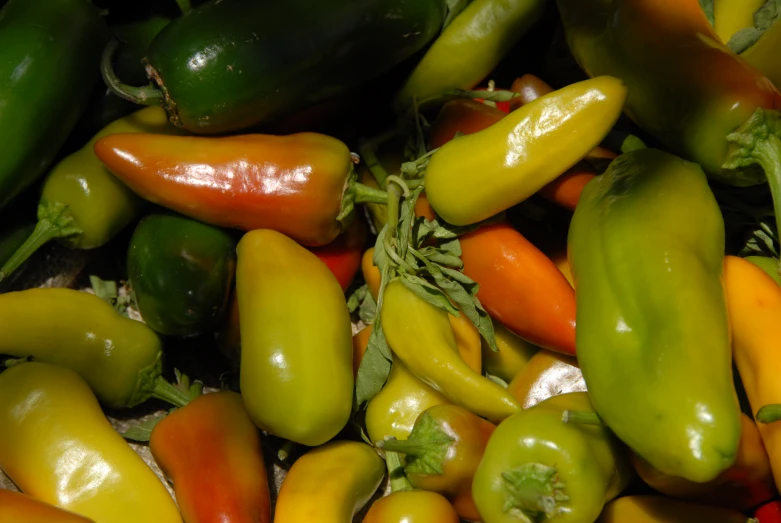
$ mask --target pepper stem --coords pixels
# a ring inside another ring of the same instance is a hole
[[[183,407],[189,403],[192,399],[189,394],[167,381],[161,376],[159,376],[155,379],[153,387],[149,391],[149,397],[153,397],[171,404],[177,407]]]
[[[162,92],[152,83],[143,87],[135,87],[122,83],[116,75],[113,69],[113,57],[119,46],[119,39],[115,36],[105,48],[102,55],[100,68],[102,77],[106,85],[113,93],[119,97],[139,105],[157,105],[161,103],[164,97]]]
[[[757,413],[755,417],[757,421],[764,424],[771,423],[781,420],[781,404],[771,404],[763,406]]]
[[[561,510],[560,503],[570,499],[564,493],[565,484],[559,480],[557,469],[538,463],[529,463],[502,473],[505,496],[503,511],[517,518],[523,523],[535,523],[545,518],[551,518]]]
[[[407,456],[413,456],[418,457],[423,456],[431,452],[431,444],[424,442],[420,442],[408,440],[398,440],[394,438],[378,442],[376,446],[389,452],[401,453]]]
[[[382,190],[373,188],[363,184],[355,182],[353,186],[355,192],[354,203],[370,203],[387,204],[388,200],[387,192]]]
[[[385,455],[386,464],[389,475],[391,490],[393,492],[408,490],[412,490],[412,486],[405,473],[403,463],[399,454],[395,452],[387,451]]]
[[[604,425],[604,423],[596,412],[591,412],[565,410],[562,415],[562,422],[567,423],[571,423],[585,425]]]

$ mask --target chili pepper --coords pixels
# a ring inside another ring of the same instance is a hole
[[[112,45],[104,55],[102,70],[105,82],[117,95],[141,104],[163,104],[173,123],[189,131],[202,134],[221,134],[242,129],[284,116],[313,103],[348,92],[379,76],[418,51],[436,36],[444,21],[446,3],[442,0],[426,0],[402,3],[387,0],[359,3],[343,0],[313,3],[303,0],[275,4],[259,3],[252,0],[234,0],[227,2],[210,2],[192,10],[166,27],[153,41],[146,58],[148,76],[155,83],[141,89],[123,85],[111,71]],[[352,74],[359,63],[362,74]]]
[[[510,112],[510,101],[487,101],[483,99],[479,98],[475,98],[475,101],[485,104],[489,105],[493,107],[506,114]],[[473,89],[476,91],[482,91],[495,92],[495,86],[493,81],[489,81],[487,87],[477,87]]]
[[[261,429],[286,439],[311,446],[323,444],[340,432],[350,418],[353,392],[351,323],[344,295],[335,277],[316,256],[281,233],[269,230],[257,230],[245,234],[238,245],[237,291],[241,322],[241,353],[240,378],[242,395],[250,416]]]
[[[757,522],[758,523],[776,523],[781,522],[781,501],[773,501],[762,506],[753,512]]]
[[[567,252],[566,247],[555,251],[550,254],[551,259],[557,267],[562,273],[570,284],[574,289],[574,280],[569,263],[567,256]]]
[[[4,151],[0,161],[0,206],[4,206],[41,175],[53,160],[86,106],[99,62],[101,46],[108,40],[108,30],[95,8],[85,0],[11,0],[3,7],[0,22],[1,77],[5,79],[0,90],[0,105],[4,107],[0,117],[0,126],[4,131],[1,139]]]
[[[753,263],[762,269],[776,281],[781,286],[781,272],[779,272],[779,263],[777,259],[769,257],[759,256],[749,256],[744,258],[745,259]]]
[[[755,523],[757,522],[736,511],[705,505],[696,504],[653,495],[642,495],[638,496],[626,496],[615,500],[607,504],[601,516],[597,519],[597,523],[623,523],[631,521],[633,523]]]
[[[574,358],[546,350],[540,350],[528,361],[526,365],[514,378],[509,384],[508,391],[516,398],[523,408],[529,408],[553,396],[564,393],[579,392],[587,392],[587,386],[577,360]]]
[[[741,439],[735,463],[711,482],[705,483],[690,482],[684,479],[666,475],[656,470],[644,460],[635,455],[632,456],[634,467],[644,482],[662,494],[681,499],[729,508],[740,511],[746,511],[772,499],[777,494],[768,457],[757,426],[751,418],[743,413]]]
[[[468,98],[456,98],[445,103],[439,112],[432,128],[430,140],[430,146],[435,149],[441,147],[455,138],[457,133],[468,135],[484,130],[502,120],[507,115],[498,109]]]
[[[334,441],[309,451],[295,462],[287,474],[282,484],[276,504],[274,523],[298,523],[315,520],[319,523],[344,523],[352,520],[353,516],[367,503],[379,486],[384,476],[385,470],[383,461],[372,447],[364,443],[349,441]]]
[[[781,107],[781,94],[766,77],[724,46],[708,22],[697,0],[557,0],[569,48],[584,71],[593,76],[610,75],[622,78],[630,90],[625,112],[641,127],[675,153],[698,164],[713,179],[735,186],[755,185],[768,181],[773,195],[777,219],[781,210],[781,144],[777,110]]]
[[[318,246],[331,243],[342,230],[342,220],[350,217],[354,203],[365,201],[382,201],[387,198],[383,192],[354,183],[355,174],[349,149],[338,139],[314,133],[301,133],[287,136],[249,135],[218,138],[162,136],[150,134],[119,134],[103,138],[95,144],[95,151],[99,159],[130,188],[144,198],[193,218],[214,225],[249,230],[269,228],[279,231],[308,246]]]
[[[494,321],[494,333],[496,345],[499,350],[495,352],[488,346],[487,342],[483,341],[482,348],[483,365],[486,372],[491,375],[496,376],[508,383],[527,365],[533,356],[540,348],[517,336],[500,323]]]
[[[161,334],[185,337],[212,331],[227,308],[235,271],[236,259],[235,251],[236,243],[225,231],[182,216],[165,213],[154,213],[144,217],[137,226],[131,239],[127,259],[129,280],[138,309],[146,324]]]
[[[447,313],[417,296],[397,278],[388,283],[384,293],[380,319],[387,341],[393,352],[409,369],[417,377],[439,391],[452,402],[492,421],[499,421],[518,411],[520,407],[504,388],[471,369],[458,355],[458,350]]]
[[[480,132],[456,138],[444,145],[431,156],[425,174],[426,193],[433,208],[446,222],[456,225],[468,225],[488,218],[524,200],[579,161],[601,141],[619,117],[626,95],[626,88],[620,80],[606,76],[573,84],[539,99],[508,115],[499,122]]]
[[[100,522],[125,523],[152,521],[163,523],[181,523],[181,518],[175,504],[160,480],[112,427],[86,382],[74,372],[66,368],[39,362],[29,362],[16,365],[0,374],[0,430],[4,436],[0,440],[0,467],[22,491],[40,500]]]
[[[149,443],[152,454],[166,476],[172,479],[179,508],[186,523],[212,522],[217,521],[227,523],[267,523],[271,521],[268,483],[260,437],[257,429],[246,412],[240,395],[230,390],[200,396],[184,407],[168,415],[153,428]]]
[[[486,225],[460,238],[464,273],[480,285],[477,297],[490,315],[516,334],[538,346],[568,354],[575,354],[575,292],[554,263],[522,235],[506,223]]]
[[[4,265],[0,271],[0,279],[8,276],[45,243],[55,239],[68,247],[80,249],[93,249],[105,245],[138,216],[143,206],[143,201],[122,183],[109,173],[94,154],[94,144],[102,137],[116,133],[155,132],[160,133],[179,133],[166,121],[164,111],[159,108],[147,108],[112,123],[105,128],[80,150],[75,152],[59,162],[48,175],[44,182],[37,213],[38,221],[35,229],[28,239]]]
[[[363,251],[367,238],[367,232],[365,223],[362,218],[357,217],[344,233],[331,243],[323,247],[310,249],[331,271],[337,279],[344,291],[352,282],[360,267]]]
[[[607,171],[587,184],[569,227],[569,254],[577,290],[577,339],[578,357],[595,409],[617,436],[661,472],[700,483],[711,481],[734,462],[740,436],[739,408],[733,385],[729,329],[722,279],[725,244],[723,218],[702,170],[697,165],[656,149],[642,149],[623,154],[613,161]]]
[[[629,466],[624,457],[624,450],[615,436],[604,425],[588,425],[562,422],[563,412],[569,409],[593,413],[587,393],[571,393],[555,396],[504,421],[498,426],[489,440],[473,482],[474,499],[483,521],[490,523],[549,520],[563,523],[592,522],[597,518],[604,504],[614,498],[627,486],[630,476]]]
[[[472,480],[489,438],[495,429],[494,425],[473,414],[464,408],[453,405],[436,405],[424,410],[417,419],[410,435],[405,442],[393,439],[378,442],[377,445],[385,451],[396,452],[406,455],[405,473],[412,486],[419,489],[436,492],[448,498],[461,518],[478,522],[480,516],[472,498]]]
[[[39,361],[65,366],[75,371],[87,381],[102,404],[111,408],[133,407],[152,397],[180,406],[188,402],[187,396],[162,378],[162,343],[155,333],[144,324],[121,316],[106,302],[92,294],[64,288],[37,288],[0,294],[0,324],[5,325],[0,341],[0,353],[20,358],[31,357]]]
[[[0,488],[0,521],[11,523],[15,522],[34,523],[95,523],[88,519],[73,513],[58,508],[33,498],[24,494]]]

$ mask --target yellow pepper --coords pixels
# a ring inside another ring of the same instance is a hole
[[[753,13],[766,2],[765,0],[713,0],[714,29],[722,41],[726,44],[734,34],[740,30],[745,28],[754,27]]]
[[[482,348],[483,365],[487,373],[496,376],[509,383],[529,362],[541,348],[519,337],[502,324],[495,321],[494,325],[495,339],[498,351],[491,350],[487,343],[483,341]]]
[[[546,350],[540,350],[530,359],[526,365],[509,384],[508,390],[518,401],[524,409],[529,408],[553,396],[565,393],[587,391],[586,384],[576,359],[565,355]]]
[[[644,495],[646,496],[628,496],[616,499],[607,505],[596,523],[748,523],[756,520],[751,520],[739,512],[727,509],[691,503],[658,496]]]

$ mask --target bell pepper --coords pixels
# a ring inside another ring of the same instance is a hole
[[[35,229],[28,239],[0,269],[0,279],[7,277],[38,249],[50,241],[55,240],[68,247],[78,249],[95,249],[106,244],[128,225],[136,219],[144,206],[144,202],[122,183],[109,173],[94,154],[94,144],[102,137],[117,133],[154,132],[164,134],[179,133],[176,129],[167,122],[164,111],[159,108],[147,108],[109,124],[82,148],[60,161],[47,176],[44,182],[37,212],[38,220]]]
[[[743,511],[751,509],[774,498],[777,494],[767,453],[755,422],[748,416],[743,413],[741,439],[736,460],[732,467],[726,470],[715,479],[706,483],[696,483],[680,478],[666,475],[653,468],[644,460],[634,454],[632,458],[634,467],[644,482],[662,494],[681,499]]]
[[[508,523],[522,521],[552,521],[564,523],[591,523],[598,517],[605,503],[616,497],[628,485],[630,470],[624,456],[624,449],[615,436],[603,425],[589,425],[562,422],[563,412],[570,409],[583,412],[592,411],[587,393],[572,393],[555,396],[509,418],[498,426],[489,440],[473,482],[473,496],[484,523]]]
[[[691,503],[653,495],[635,495],[622,497],[607,504],[601,516],[597,519],[597,523],[664,523],[757,523],[756,520],[750,519],[739,512],[733,510]]]
[[[588,390],[577,360],[571,357],[545,350],[540,350],[528,361],[526,365],[509,384],[508,391],[516,398],[523,408],[529,408],[555,395],[573,392],[584,392]]]
[[[154,83],[140,89],[121,84],[111,70],[112,47],[105,52],[102,70],[105,82],[117,95],[138,103],[164,105],[173,123],[189,131],[201,134],[221,134],[239,130],[285,116],[312,104],[356,89],[414,54],[432,40],[442,27],[446,8],[445,0],[422,0],[400,4],[396,1],[384,0],[367,3],[338,0],[313,3],[306,0],[295,0],[272,4],[250,0],[234,0],[230,2],[210,2],[195,8],[170,24],[154,39],[146,56],[147,74]],[[360,64],[361,74],[354,74],[356,64]]]
[[[414,375],[440,392],[450,401],[494,422],[498,422],[519,410],[518,404],[503,387],[474,371],[460,357],[451,325],[447,313],[419,297],[409,289],[398,279],[394,279],[385,287],[380,319],[387,341],[393,352]]]
[[[482,346],[483,367],[488,374],[498,377],[508,383],[528,364],[530,360],[541,348],[517,336],[500,323],[494,321],[494,332],[496,345],[499,350],[494,352],[484,340]]]
[[[11,523],[15,522],[34,523],[94,523],[93,521],[79,515],[58,508],[21,493],[8,490],[0,489],[0,521]]]
[[[366,225],[362,217],[357,217],[342,235],[328,245],[310,249],[331,271],[337,279],[343,290],[347,289],[352,282],[361,265],[363,251],[367,238]]]
[[[275,508],[274,523],[300,523],[309,521],[321,523],[345,523],[351,521],[354,516],[368,501],[376,491],[385,475],[384,462],[372,447],[364,443],[349,441],[334,441],[309,451],[295,462],[282,482]]]
[[[239,243],[236,282],[240,314],[241,350],[240,377],[242,396],[250,416],[258,427],[277,436],[310,446],[322,445],[338,434],[349,420],[352,407],[353,392],[351,322],[344,295],[336,278],[316,256],[283,234],[270,230],[258,230],[246,233]]]
[[[459,517],[472,521],[478,521],[480,517],[472,497],[472,481],[489,439],[495,428],[494,425],[463,408],[453,405],[437,405],[424,410],[417,419],[410,435],[406,440],[391,439],[378,441],[377,445],[384,450],[404,454],[406,458],[405,470],[406,476],[413,487],[442,494],[453,504]]]
[[[5,325],[0,341],[0,353],[20,358],[31,357],[39,361],[65,366],[77,372],[91,387],[102,404],[110,408],[132,407],[152,397],[180,406],[188,402],[188,396],[162,378],[162,343],[154,331],[140,322],[121,316],[106,302],[92,294],[64,288],[39,288],[0,294],[0,324]]]
[[[44,173],[55,157],[79,118],[88,101],[91,89],[97,79],[96,72],[99,65],[101,48],[108,39],[109,33],[96,8],[85,0],[11,0],[3,7],[0,16],[0,77],[4,78],[0,91],[0,127],[4,131],[0,138],[4,151],[0,160],[0,207],[4,206]]]
[[[620,115],[627,93],[626,88],[620,80],[606,76],[573,84],[539,99],[511,113],[497,123],[482,131],[454,139],[441,147],[430,158],[424,174],[426,193],[433,209],[447,222],[456,225],[469,225],[491,217],[526,199],[578,162],[602,140]]]
[[[68,368],[37,362],[18,364],[0,374],[0,433],[0,467],[23,492],[43,501],[99,522],[132,523],[151,521],[162,523],[181,523],[182,519],[173,500],[160,480],[141,458],[112,427],[86,382]]]
[[[460,238],[464,273],[480,285],[477,297],[491,316],[519,336],[541,347],[571,355],[575,354],[576,310],[575,292],[554,263],[522,235],[506,222],[484,226]]]
[[[700,167],[657,149],[641,149],[620,155],[602,175],[588,182],[569,228],[569,255],[577,291],[577,337],[578,359],[594,406],[601,417],[620,439],[661,472],[700,483],[711,481],[734,463],[741,433],[740,411],[733,385],[729,326],[722,282],[725,241],[722,215]]]
[[[699,165],[713,179],[735,186],[755,185],[768,181],[773,195],[777,221],[781,213],[781,129],[778,124],[781,94],[765,76],[726,47],[710,25],[697,0],[557,0],[569,48],[584,71],[591,76],[611,75],[622,79],[630,90],[625,112],[639,125],[673,152]]]
[[[383,192],[354,183],[355,174],[349,149],[338,139],[314,133],[301,133],[287,136],[249,135],[216,138],[163,136],[151,134],[116,134],[102,138],[95,145],[95,153],[108,169],[143,198],[209,224],[246,230],[269,228],[279,231],[308,246],[318,246],[331,243],[343,229],[343,220],[350,218],[354,203],[362,201],[383,201],[387,198]]]
[[[271,519],[268,481],[259,432],[246,412],[240,395],[230,390],[199,396],[186,406],[171,413],[156,425],[152,431],[149,443],[153,457],[165,475],[172,480],[179,508],[186,523],[204,523],[218,521],[222,523],[269,523]]]
[[[236,241],[222,230],[185,217],[169,213],[154,213],[144,217],[137,226],[130,241],[127,258],[129,281],[139,312],[147,325],[161,334],[185,337],[213,331],[227,307],[233,282],[236,263]]]
[[[764,270],[769,275],[781,286],[781,272],[779,272],[779,263],[777,259],[763,256],[749,256],[744,259],[753,263]]]

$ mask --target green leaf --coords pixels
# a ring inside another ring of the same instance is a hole
[[[443,24],[443,29],[447,27],[457,16],[463,10],[470,4],[472,0],[446,0],[447,12],[446,17]]]
[[[490,349],[495,353],[499,350],[496,345],[493,325],[490,317],[476,297],[479,286],[472,280],[462,273],[442,267],[442,275],[434,275],[437,285],[445,291],[448,296],[475,326],[486,341]]]
[[[169,413],[157,415],[142,422],[132,426],[120,435],[126,439],[138,442],[148,442],[151,436],[153,430],[157,424],[165,418],[168,414],[174,410],[173,408]]]
[[[765,32],[754,27],[750,27],[748,28],[744,28],[736,32],[727,43],[727,47],[737,54],[741,53],[755,44],[764,33]]]
[[[368,325],[374,322],[377,315],[377,304],[374,298],[370,292],[367,292],[363,300],[360,305],[359,312],[359,317],[364,324]]]
[[[765,33],[778,19],[781,14],[781,0],[767,0],[754,14],[754,27],[744,28],[734,34],[727,43],[727,46],[736,53],[740,54],[757,42]]]
[[[508,387],[508,383],[499,377],[488,373],[485,373],[485,377],[503,387],[503,388],[507,388]]]
[[[373,328],[366,351],[359,367],[356,379],[356,400],[359,407],[369,401],[377,395],[386,382],[391,369],[393,357],[382,330],[381,323],[378,318],[374,323]]]
[[[97,296],[114,307],[115,301],[118,297],[118,288],[116,282],[112,281],[105,281],[94,275],[90,275],[89,278],[91,286],[96,296]]]
[[[407,274],[402,274],[401,279],[402,283],[417,296],[429,303],[451,314],[455,315],[459,314],[458,308],[454,307],[445,292],[440,288],[431,284],[421,277]]]
[[[359,308],[365,297],[369,293],[368,289],[368,285],[364,284],[364,285],[355,290],[348,299],[347,302],[348,311],[352,314],[354,312]]]
[[[711,26],[715,25],[714,24],[714,0],[699,0],[700,5],[703,11]]]
[[[444,462],[454,438],[448,435],[439,424],[428,412],[424,411],[417,419],[407,440],[400,441],[393,438],[383,442],[381,447],[386,450],[405,454],[406,468],[407,474],[432,475],[442,475]]]

